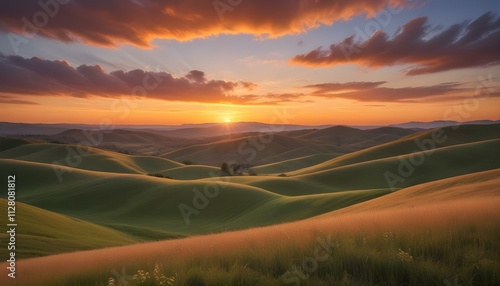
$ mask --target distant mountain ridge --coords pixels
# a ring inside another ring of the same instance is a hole
[[[478,120],[462,122],[441,120],[437,120],[439,121],[423,122],[413,121],[404,123],[387,125],[390,127],[411,128],[427,129],[438,128],[459,125],[485,125],[496,124],[500,123],[500,120]]]
[[[137,130],[160,134],[165,136],[189,138],[193,138],[193,133],[197,133],[197,137],[209,137],[241,133],[269,131],[277,132],[310,129],[323,129],[331,127],[338,126],[337,124],[315,125],[287,124],[271,124],[256,122],[236,122],[232,123],[209,123],[193,124],[171,125],[114,125],[115,129],[130,130]],[[100,125],[92,124],[62,124],[24,123],[0,122],[0,136],[50,135],[55,135],[71,129],[95,130],[100,129]],[[385,127],[393,127],[415,129],[426,129],[439,128],[448,126],[461,125],[480,124],[484,125],[500,123],[500,120],[478,120],[462,122],[438,120],[437,121],[425,122],[412,121],[403,123],[384,125],[366,125],[362,126],[354,125],[345,125],[349,127],[364,130],[370,130]]]

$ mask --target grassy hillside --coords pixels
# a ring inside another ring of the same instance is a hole
[[[70,217],[62,215],[35,207],[24,203],[18,202],[16,206],[16,222],[18,226],[16,230],[16,243],[17,247],[16,252],[18,258],[23,258],[37,256],[43,256],[65,252],[70,252],[78,250],[85,250],[136,243],[138,239],[115,230]],[[0,236],[1,241],[6,241],[7,237],[5,229],[7,227],[3,224]],[[7,201],[4,199],[0,199],[0,209],[7,210]],[[7,257],[7,247],[1,247],[0,254],[3,257]]]
[[[107,172],[126,173],[149,173],[182,166],[182,164],[166,159],[157,157],[141,156],[132,156],[96,148],[87,148],[74,145],[43,143],[34,143],[30,144],[24,144],[16,146],[0,151],[0,158],[10,159],[51,164],[55,162],[64,166],[71,166],[81,169]]]
[[[410,135],[416,133],[415,129],[410,129],[394,127],[378,127],[380,128],[369,129],[370,132],[378,133],[380,134],[393,135],[402,136],[402,137]]]
[[[299,138],[313,142],[321,143],[331,145],[344,147],[346,150],[355,151],[389,142],[393,141],[402,137],[415,133],[414,130],[391,127],[385,127],[368,130],[364,130],[343,126],[335,126],[327,128],[311,131],[311,132],[298,135]]]
[[[213,177],[214,176],[219,176],[221,172],[219,167],[215,167],[200,165],[189,165],[173,168],[158,172],[158,173],[171,178],[179,180],[193,180]]]
[[[159,154],[177,148],[193,144],[194,140],[189,140],[182,138],[171,137],[162,135],[159,131],[126,130],[118,129],[99,131],[76,129],[70,129],[60,133],[50,136],[40,136],[50,142],[52,141],[70,144],[77,144],[83,141],[89,141],[89,137],[94,140],[98,140],[100,148],[135,154]]]
[[[65,180],[58,182],[51,165],[47,164],[5,159],[0,159],[0,165],[3,175],[7,170],[16,175],[18,191],[18,200],[41,208],[117,229],[132,235],[146,239],[154,239],[174,237],[217,231],[246,228],[296,220],[310,217],[386,194],[388,190],[377,190],[355,193],[351,192],[305,196],[292,198],[268,191],[261,188],[234,183],[230,177],[219,178],[222,181],[204,180],[194,180],[184,181],[153,177],[141,174],[118,174],[65,168]],[[203,207],[195,207],[193,200],[197,193],[209,191],[208,203]],[[196,209],[197,213],[190,216],[188,225],[178,207],[182,204]],[[191,170],[201,167],[193,166],[185,166]]]
[[[340,155],[338,154],[322,153],[320,154],[310,155],[296,158],[263,165],[252,168],[257,174],[277,174],[289,172],[301,169],[315,165],[327,161]]]
[[[497,285],[500,281],[500,252],[498,248],[498,237],[500,233],[500,203],[498,178],[499,169],[455,178],[405,189],[379,199],[378,208],[372,208],[373,200],[352,207],[352,212],[335,211],[323,217],[263,228],[193,237],[189,238],[75,253],[24,260],[19,269],[19,283],[26,285],[107,285],[109,278],[127,278],[112,273],[132,275],[141,270],[152,272],[157,263],[158,272],[174,279],[174,285],[256,285],[279,285],[298,282],[302,285],[455,285]],[[416,197],[418,202],[415,206],[410,203]],[[140,285],[131,280],[125,280],[132,285]],[[484,189],[489,183],[494,189]],[[8,278],[1,276],[0,283]],[[400,198],[391,197],[400,193]],[[55,273],[49,269],[59,269]]]
[[[382,189],[398,189],[436,180],[488,170],[500,168],[500,161],[490,159],[500,157],[500,139],[457,145],[435,149],[432,153],[428,151],[374,160],[332,168],[310,173],[300,174],[302,170],[298,172],[288,172],[288,177],[268,176],[246,177],[231,177],[232,182],[258,187],[276,193],[289,196],[306,195],[324,193],[341,192],[351,190]],[[402,162],[406,162],[414,170],[410,173],[398,173]],[[416,158],[425,158],[421,165],[412,165],[410,159],[414,160]],[[365,151],[357,151],[354,156]],[[315,168],[311,167],[303,170]],[[391,175],[387,176],[388,171]]]
[[[64,168],[64,181],[58,182],[52,165],[11,159],[0,159],[1,170],[8,170],[18,176],[20,189],[19,200],[49,210],[113,228],[144,239],[156,239],[219,231],[253,227],[308,218],[375,198],[390,193],[390,187],[384,175],[386,171],[397,173],[402,160],[409,160],[409,155],[401,157],[393,157],[364,162],[293,177],[264,176],[207,178],[205,173],[215,172],[216,168],[197,166],[184,166],[163,171],[165,175],[177,176],[185,181],[153,177],[142,174],[123,174]],[[469,173],[500,168],[500,162],[487,159],[500,156],[500,139],[457,145],[436,149],[431,155],[421,154],[426,158],[423,164],[415,168],[413,174],[397,185],[396,189]],[[217,192],[204,207],[191,216],[188,225],[179,209],[180,204],[192,207],[196,192]],[[135,165],[147,165],[151,169],[161,168],[147,158],[142,158],[148,162],[133,161]],[[137,157],[122,155],[130,160]],[[30,145],[24,145],[11,150]]]
[[[300,136],[300,138],[315,141],[319,141],[330,144],[339,146],[343,146],[365,141],[373,140],[380,136],[380,133],[378,133],[366,130],[361,130],[354,128],[343,126],[335,126],[327,128],[316,130],[306,134]]]
[[[411,187],[405,188],[382,197],[367,201],[361,204],[351,206],[316,217],[319,218],[326,218],[340,215],[391,209],[399,209],[424,205],[431,203],[444,203],[453,201],[472,200],[479,198],[492,198],[500,196],[500,168],[491,170],[468,174],[416,185]]]
[[[102,135],[102,143],[126,143],[133,144],[150,143],[156,142],[156,144],[165,144],[172,141],[173,138],[166,137],[161,135],[142,131],[134,130],[135,131],[115,129],[107,131],[99,132],[99,135]],[[51,138],[65,142],[75,144],[83,140],[88,140],[88,136],[91,135],[94,137],[98,138],[96,132],[91,130],[74,129],[70,129],[55,135],[51,136]]]
[[[275,134],[259,136],[252,136],[230,140],[221,141],[207,144],[195,145],[164,154],[162,157],[172,159],[178,161],[190,160],[198,164],[202,164],[219,166],[223,162],[235,161],[246,164],[251,164],[255,165],[260,164],[264,159],[268,163],[267,159],[274,156],[276,161],[279,161],[296,157],[332,151],[327,147],[321,146],[298,139]],[[295,151],[289,155],[284,154],[293,150]],[[300,155],[295,155],[298,151]]]
[[[0,152],[11,148],[17,147],[22,145],[29,144],[33,143],[33,141],[25,139],[11,138],[4,137],[0,137]]]
[[[301,180],[306,180],[318,183],[331,185],[333,189],[345,190],[350,189],[385,188],[401,188],[432,181],[491,169],[500,168],[500,161],[490,159],[500,157],[500,139],[457,145],[436,149],[431,153],[429,151],[369,161],[348,165],[296,176],[294,178]],[[414,158],[424,158],[421,164],[415,165],[411,163]],[[400,167],[404,165],[409,167]],[[400,168],[403,172],[399,172]]]
[[[410,135],[395,141],[373,147],[341,156],[317,165],[308,167],[292,173],[296,175],[311,173],[347,165],[379,159],[397,156],[425,150],[481,141],[500,138],[500,123],[493,125],[465,125],[456,127],[447,127],[440,129],[425,131]]]
[[[142,156],[131,156],[94,148],[91,153],[70,158],[82,161],[73,168],[52,165],[53,160],[66,160],[69,145],[0,140],[7,147],[0,152],[0,173],[4,178],[8,173],[16,174],[19,201],[65,217],[75,218],[79,221],[123,237],[114,245],[120,245],[140,240],[155,240],[258,227],[306,219],[322,215],[325,219],[371,210],[389,212],[384,206],[399,207],[398,211],[417,203],[423,207],[427,202],[444,203],[453,198],[457,200],[482,199],[486,196],[497,196],[499,181],[489,179],[498,177],[499,161],[491,158],[500,158],[500,138],[496,132],[499,126],[465,126],[444,131],[448,138],[433,150],[411,153],[416,140],[426,140],[432,133],[424,132],[387,144],[328,160],[325,153],[293,159],[255,168],[259,176],[216,177],[220,168],[200,165],[183,165],[163,158]],[[98,241],[76,242],[61,235],[62,246],[44,250],[43,229],[33,228],[28,221],[24,234],[36,233],[36,244],[27,243],[25,257],[107,246]],[[277,136],[267,145],[288,154],[316,145],[284,136]],[[187,155],[198,149],[201,154],[231,154],[227,148],[243,141],[230,141],[194,146],[192,150],[180,149]],[[401,178],[394,187],[387,180],[387,171]],[[256,156],[271,156],[272,150],[261,149]],[[400,173],[402,163],[412,169],[409,175]],[[147,173],[159,173],[172,179],[148,176]],[[264,175],[263,171],[281,170],[271,175]],[[64,180],[60,181],[57,174],[62,172]],[[99,236],[98,230],[88,231],[92,234]],[[275,174],[287,172],[284,178]],[[448,190],[438,194],[435,190]],[[407,165],[416,160],[420,163]],[[280,171],[286,168],[292,171]]]

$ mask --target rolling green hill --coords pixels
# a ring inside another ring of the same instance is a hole
[[[300,157],[268,164],[262,165],[252,168],[257,174],[277,174],[289,172],[301,169],[315,165],[326,161],[339,156],[339,154],[325,153],[320,153],[322,154],[317,154]]]
[[[30,144],[27,143],[0,151],[0,158],[52,164],[55,163],[64,166],[70,166],[82,169],[107,172],[128,173],[148,173],[155,172],[182,166],[182,164],[163,158],[146,156],[132,156],[96,148],[89,149],[85,147],[80,147],[76,145],[57,144],[47,143],[34,143]]]
[[[0,152],[4,150],[5,150],[23,145],[28,144],[35,143],[31,140],[14,138],[0,137]]]
[[[393,141],[416,132],[412,130],[393,127],[385,127],[368,130],[364,130],[343,126],[334,126],[328,128],[315,130],[308,133],[300,134],[298,138],[318,143],[344,147],[346,150],[355,151],[389,142]]]
[[[157,131],[129,130],[115,129],[102,131],[94,130],[70,129],[63,132],[49,136],[39,136],[45,140],[71,144],[78,144],[83,141],[89,141],[89,137],[98,142],[100,148],[126,153],[139,154],[159,154],[175,148],[192,144],[193,140],[164,136]]]
[[[382,128],[371,130],[363,130],[342,126],[336,126],[323,129],[288,131],[271,134],[261,134],[223,140],[218,141],[190,146],[165,153],[162,157],[180,161],[189,160],[199,164],[218,166],[224,162],[234,161],[245,164],[265,165],[302,157],[316,155],[324,153],[344,154],[370,147],[398,139],[406,135],[414,133],[415,131],[398,128]]]
[[[116,245],[145,240],[154,240],[263,226],[311,218],[382,197],[395,195],[394,191],[431,182],[500,168],[500,146],[499,125],[476,126],[442,129],[447,139],[431,150],[421,151],[415,148],[416,143],[432,137],[432,131],[420,132],[395,141],[330,159],[334,154],[323,153],[324,147],[286,136],[276,136],[256,156],[263,161],[284,154],[299,154],[298,150],[316,150],[317,154],[256,167],[258,176],[219,177],[219,168],[201,165],[184,165],[160,157],[132,156],[93,148],[89,154],[70,156],[71,160],[82,161],[72,167],[55,165],[53,161],[65,161],[73,145],[37,143],[31,141],[0,139],[0,175],[16,174],[17,201],[29,204],[25,209],[29,210],[48,211],[41,218],[47,219],[52,215],[61,215],[53,220],[63,223],[76,219],[82,229],[88,229],[89,235],[102,236],[103,240],[75,242],[60,233],[53,239],[61,239],[61,246],[45,251],[41,248],[48,240],[44,238],[43,229],[37,228],[27,221],[24,235],[36,234],[23,256],[32,256],[108,246],[103,241],[116,234]],[[230,158],[232,150],[249,138],[194,146],[177,150],[176,154],[187,159],[189,155],[206,156],[207,160]],[[158,173],[169,178],[147,176],[151,173]],[[58,179],[58,173],[64,173],[63,180]],[[68,230],[79,226],[67,225]],[[49,223],[41,220],[41,227]],[[284,171],[288,176],[277,176]],[[445,183],[442,187],[449,187],[451,183]],[[48,227],[47,232],[56,231]],[[276,149],[281,154],[273,154]]]
[[[298,170],[291,174],[298,175],[316,172],[342,166],[379,159],[397,156],[430,149],[456,145],[461,144],[500,138],[500,124],[494,124],[492,125],[464,125],[456,127],[446,127],[441,129],[429,130],[410,135],[394,141],[341,156],[317,165]]]
[[[382,197],[371,200],[357,205],[353,205],[345,208],[321,215],[315,218],[324,218],[347,214],[357,214],[370,211],[394,209],[408,207],[413,207],[427,204],[448,202],[464,200],[472,200],[478,198],[492,198],[500,196],[500,168],[486,171],[472,173],[434,181],[405,188]]]
[[[279,161],[314,154],[326,152],[330,152],[332,148],[318,145],[295,138],[274,134],[268,135],[252,136],[206,144],[196,145],[173,151],[162,155],[162,157],[178,161],[190,160],[198,164],[202,164],[218,166],[223,162],[237,161],[239,163],[256,165],[262,162],[269,163],[268,159],[271,157],[277,157],[274,161]],[[288,156],[287,153],[292,151]]]
[[[66,175],[62,182],[58,181],[50,164],[23,161],[8,159],[0,159],[0,166],[3,175],[7,175],[4,170],[8,169],[10,173],[16,174],[18,194],[18,200],[41,208],[117,229],[134,236],[145,239],[160,239],[202,233],[260,226],[306,218],[386,194],[388,190],[371,190],[356,192],[343,192],[305,195],[290,197],[268,191],[257,187],[234,183],[230,177],[221,178],[217,181],[211,179],[182,181],[154,177],[141,174],[123,174],[83,170],[65,167]],[[197,206],[193,201],[197,194],[209,192],[206,202],[199,203],[202,207]],[[187,224],[180,210],[180,205],[194,210]],[[196,166],[186,166],[187,169],[200,168]]]
[[[16,205],[16,222],[18,226],[16,229],[16,251],[18,258],[23,258],[37,256],[44,256],[52,254],[82,250],[86,250],[137,243],[137,239],[118,231],[98,225],[38,208],[24,203],[18,202]],[[7,201],[4,199],[0,199],[0,209],[7,210]],[[0,255],[7,258],[7,248],[3,246],[0,250]],[[0,239],[6,241],[5,226],[3,224]]]
[[[88,140],[88,136],[92,135],[96,138],[100,138],[102,135],[102,143],[119,143],[123,144],[125,143],[132,144],[151,143],[155,142],[158,144],[165,144],[173,141],[173,138],[166,137],[161,135],[137,130],[132,131],[130,130],[126,130],[116,129],[103,131],[98,134],[94,131],[90,130],[74,129],[70,129],[55,135],[51,136],[51,138],[68,143],[75,144],[83,140]]]
[[[298,180],[306,180],[331,185],[333,189],[338,189],[342,190],[351,189],[384,188],[393,187],[397,189],[432,181],[471,173],[500,168],[500,161],[490,158],[500,158],[500,139],[495,139],[440,148],[434,150],[362,162],[295,176]],[[414,164],[410,162],[423,162],[420,164]]]
[[[326,163],[321,163],[315,166],[294,172],[287,173],[289,177],[268,176],[246,177],[231,177],[232,182],[258,187],[276,193],[289,196],[309,195],[313,194],[339,192],[350,190],[379,189],[397,189],[423,183],[471,173],[500,168],[500,161],[490,159],[500,157],[500,139],[455,145],[434,149],[433,151],[419,152],[404,155],[366,161],[334,167],[325,168]],[[355,159],[357,155],[366,156],[365,151],[359,151],[352,154]],[[421,164],[415,165],[411,163],[419,158],[424,158]],[[405,171],[407,167],[412,169],[411,174],[407,172],[399,173],[399,167]],[[301,172],[305,170],[314,170],[316,166],[321,166],[317,172]],[[335,162],[336,158],[330,161]]]
[[[164,171],[159,171],[158,173],[171,178],[179,180],[193,180],[213,177],[216,176],[220,176],[220,168],[202,165],[189,165],[168,169]]]
[[[300,138],[315,141],[319,141],[330,144],[339,146],[348,145],[355,143],[372,140],[380,136],[380,133],[365,130],[361,130],[354,128],[343,126],[336,126],[327,128],[316,130],[306,134],[300,136]]]

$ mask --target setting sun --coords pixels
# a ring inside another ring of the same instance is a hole
[[[225,118],[225,123],[231,123],[231,119],[229,118]]]

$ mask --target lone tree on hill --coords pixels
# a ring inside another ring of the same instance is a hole
[[[221,171],[227,174],[227,175],[231,175],[230,171],[230,167],[229,166],[225,161],[224,163],[222,163],[221,167]]]

